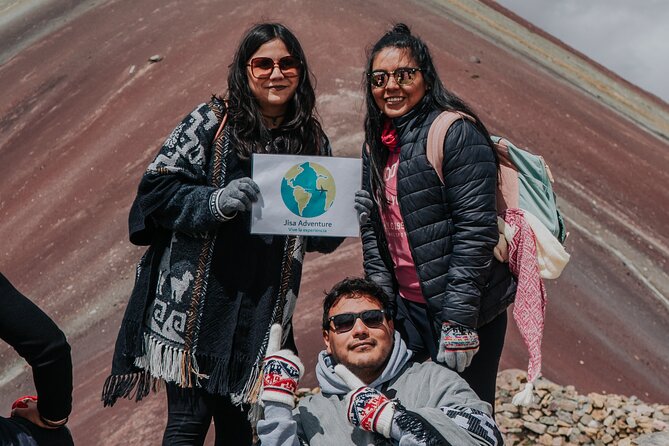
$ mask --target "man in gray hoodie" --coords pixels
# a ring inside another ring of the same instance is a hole
[[[454,371],[433,362],[415,363],[410,361],[411,352],[394,329],[388,296],[373,282],[356,278],[339,281],[325,297],[323,317],[323,337],[327,349],[319,354],[316,372],[322,393],[302,399],[296,409],[294,394],[303,371],[303,364],[291,350],[279,350],[281,339],[281,326],[273,327],[264,364],[263,386],[260,397],[264,404],[264,417],[256,427],[262,445],[271,446],[411,445],[503,445],[502,437],[493,419],[491,405],[480,400],[463,379]]]

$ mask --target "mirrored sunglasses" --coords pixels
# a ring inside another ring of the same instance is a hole
[[[385,319],[385,311],[376,309],[374,310],[369,310],[358,313],[344,313],[333,316],[328,319],[332,324],[336,333],[344,333],[350,331],[355,325],[357,319],[360,318],[365,325],[370,328],[376,328],[382,325]]]
[[[386,86],[390,76],[393,76],[397,84],[401,86],[404,86],[412,84],[416,77],[416,72],[423,71],[419,68],[401,67],[390,72],[383,70],[376,70],[367,74],[367,75],[373,88],[382,88]]]
[[[297,57],[291,56],[286,56],[276,61],[268,57],[261,57],[253,58],[247,66],[251,67],[252,76],[258,79],[265,79],[270,77],[275,67],[278,67],[284,77],[296,77],[299,73],[301,62]]]

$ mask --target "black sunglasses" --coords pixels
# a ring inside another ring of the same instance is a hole
[[[385,317],[385,310],[374,309],[376,310],[369,310],[358,313],[345,313],[336,315],[329,318],[328,321],[331,321],[336,333],[344,333],[350,331],[355,325],[357,319],[360,318],[365,325],[370,328],[375,328],[380,326],[383,324]]]
[[[386,86],[390,76],[394,77],[397,84],[401,86],[411,85],[415,79],[415,73],[423,70],[419,68],[401,67],[390,72],[383,70],[376,70],[367,74],[371,85],[376,88],[382,88]]]
[[[252,76],[258,79],[265,79],[270,77],[275,67],[278,67],[284,77],[296,77],[299,73],[301,62],[297,57],[291,56],[285,56],[276,61],[268,57],[261,57],[253,58],[247,66],[251,67]]]

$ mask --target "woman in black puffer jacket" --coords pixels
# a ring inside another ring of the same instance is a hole
[[[515,281],[507,267],[493,258],[493,251],[498,239],[495,189],[497,178],[496,159],[487,130],[473,112],[458,98],[446,90],[438,77],[427,47],[403,24],[398,24],[375,44],[368,59],[366,97],[367,113],[365,121],[366,143],[363,152],[363,190],[357,195],[360,213],[365,273],[396,298],[397,310],[395,325],[419,361],[431,358],[459,372],[482,399],[494,405],[495,381],[507,324],[506,309],[515,296]],[[442,169],[444,185],[426,157],[427,134],[433,120],[444,110],[461,112],[473,117],[473,121],[463,119],[453,124],[446,135]]]

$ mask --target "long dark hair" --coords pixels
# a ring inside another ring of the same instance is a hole
[[[263,151],[265,146],[271,139],[270,131],[264,123],[258,103],[249,87],[247,64],[249,59],[263,44],[278,38],[285,44],[290,54],[303,62],[296,91],[286,110],[286,114],[280,128],[280,136],[276,138],[271,151],[282,153],[314,155],[320,154],[322,145],[326,139],[319,122],[315,116],[315,95],[310,78],[311,74],[301,45],[293,33],[284,25],[277,23],[263,23],[252,26],[242,38],[229,69],[227,98],[230,127],[230,141],[240,158],[245,159],[255,152]]]
[[[425,99],[439,109],[466,113],[475,119],[475,125],[486,138],[492,148],[492,142],[486,128],[477,116],[464,101],[445,88],[438,75],[427,46],[419,37],[412,35],[408,26],[403,23],[396,23],[392,29],[382,36],[380,40],[373,46],[368,55],[365,75],[366,105],[367,111],[365,119],[365,141],[370,150],[371,182],[373,192],[379,202],[386,206],[385,193],[385,183],[383,179],[383,173],[388,157],[388,152],[381,143],[381,137],[383,116],[374,99],[371,85],[367,78],[367,73],[371,72],[374,59],[379,52],[386,48],[391,47],[408,50],[420,69],[426,86]]]

